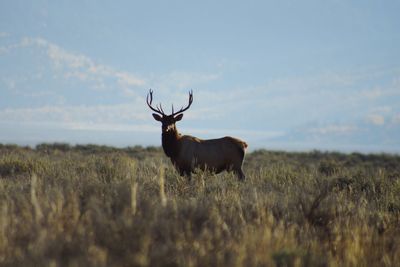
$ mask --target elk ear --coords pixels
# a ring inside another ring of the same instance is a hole
[[[174,121],[179,121],[183,118],[183,114],[181,114],[177,115],[174,119],[176,120]]]
[[[152,114],[152,115],[154,119],[158,121],[162,121],[162,117],[159,115],[155,113]]]

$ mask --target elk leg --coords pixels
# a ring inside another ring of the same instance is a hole
[[[189,183],[190,182],[192,177],[191,172],[187,172],[189,173],[186,173],[186,175],[188,179]]]
[[[178,170],[181,176],[183,176],[187,177],[190,182],[191,180],[191,171],[183,168],[179,168],[179,170]]]
[[[244,173],[241,168],[238,168],[234,170],[234,171],[238,177],[238,178],[240,181],[244,181],[246,178]]]
[[[191,171],[189,170],[184,170],[184,174],[188,179],[189,183],[191,181],[192,175]]]

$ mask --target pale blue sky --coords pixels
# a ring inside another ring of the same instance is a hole
[[[154,101],[163,103],[166,110],[173,102],[176,107],[186,104],[188,90],[194,90],[194,103],[177,127],[184,134],[192,134],[204,139],[230,135],[247,140],[251,148],[302,150],[312,149],[372,152],[400,152],[400,1],[349,1],[339,0],[317,1],[76,1],[11,1],[1,0],[0,5],[0,128],[0,143],[33,144],[44,142],[94,143],[120,146],[137,145],[160,145],[161,126],[153,118],[145,103],[145,97],[150,87],[154,90]]]

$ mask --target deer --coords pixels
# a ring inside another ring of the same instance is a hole
[[[161,122],[162,126],[162,148],[167,157],[169,157],[173,165],[180,175],[188,177],[189,181],[191,180],[191,174],[197,169],[210,171],[217,174],[223,171],[233,171],[237,176],[240,181],[245,181],[245,176],[242,167],[246,149],[248,147],[247,143],[237,138],[226,136],[221,138],[204,140],[190,135],[181,135],[176,126],[176,122],[181,121],[183,117],[183,113],[189,109],[193,102],[193,91],[189,91],[189,96],[188,105],[175,112],[172,103],[172,113],[168,116],[164,111],[161,104],[152,107],[153,95],[153,91],[150,89],[146,99],[148,107],[153,111],[152,115],[155,120]]]

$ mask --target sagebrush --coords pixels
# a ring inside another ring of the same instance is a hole
[[[232,173],[215,174],[199,171],[194,174],[191,182],[178,175],[160,149],[136,147],[121,149],[102,146],[71,146],[67,144],[41,144],[34,149],[0,144],[0,266],[396,266],[400,260],[400,156],[384,154],[373,155],[312,152],[304,153],[273,152],[264,150],[253,151],[246,156],[244,168],[248,178],[243,182],[238,181]]]

